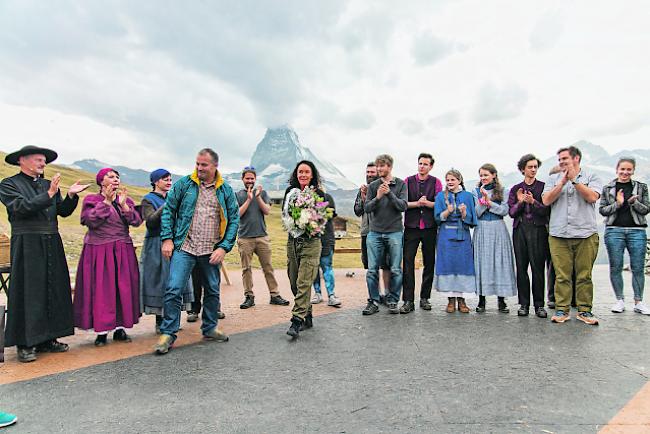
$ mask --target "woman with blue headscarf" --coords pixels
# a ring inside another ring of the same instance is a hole
[[[150,179],[153,190],[143,197],[141,205],[141,213],[147,229],[140,261],[140,272],[141,278],[140,287],[142,313],[156,315],[156,332],[160,333],[159,328],[162,321],[164,296],[169,274],[169,260],[162,257],[161,250],[160,227],[161,217],[167,194],[172,185],[172,178],[170,172],[164,169],[157,169],[150,174]],[[194,298],[190,286],[183,294],[183,303],[188,309]]]

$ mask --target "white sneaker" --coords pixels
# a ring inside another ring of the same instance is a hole
[[[645,315],[650,315],[650,308],[647,306],[642,302],[638,302],[634,307],[634,312],[636,312]]]
[[[317,293],[315,292],[311,300],[311,304],[318,304],[322,302],[323,300],[322,295],[319,293]]]
[[[624,312],[625,308],[624,300],[620,299],[622,300],[617,300],[615,304],[611,306],[611,311],[615,313],[620,313]]]
[[[332,295],[328,297],[328,306],[330,306],[337,307],[341,305],[341,301],[340,300],[336,295],[332,294]]]

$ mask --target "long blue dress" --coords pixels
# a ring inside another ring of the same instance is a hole
[[[161,251],[160,224],[161,212],[165,202],[164,198],[157,193],[151,192],[143,197],[141,211],[147,228],[140,260],[140,304],[143,314],[163,315],[163,300],[169,277],[170,261],[162,257]],[[191,301],[194,301],[193,290],[190,281],[183,293],[183,310],[191,310]]]
[[[459,293],[474,293],[476,288],[473,250],[470,229],[478,224],[475,208],[475,200],[471,193],[464,190],[456,193],[448,192],[448,202],[454,205],[454,211],[444,221],[440,215],[447,207],[447,202],[445,198],[445,191],[439,192],[436,197],[434,211],[436,220],[439,226],[439,231],[437,241],[437,255],[434,278],[434,286],[438,292],[454,293],[458,296],[463,296]],[[466,216],[463,221],[461,214],[457,207],[465,203],[466,211]]]
[[[509,232],[503,219],[508,213],[509,206],[505,200],[497,202],[491,200],[489,208],[479,203],[478,198],[481,194],[478,187],[474,191],[477,201],[476,210],[478,217],[478,225],[474,232],[474,259],[476,270],[476,294],[486,296],[495,295],[501,297],[509,297],[517,294],[513,248]],[[487,185],[486,190],[490,199],[493,194],[493,187]]]

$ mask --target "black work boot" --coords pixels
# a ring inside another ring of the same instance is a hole
[[[37,358],[36,347],[27,347],[19,346],[17,352],[18,360],[23,363],[27,363],[35,361]]]
[[[298,337],[299,335],[300,330],[302,326],[303,322],[300,318],[296,317],[292,317],[291,321],[291,325],[289,329],[286,333],[294,339]]]
[[[509,313],[509,309],[505,301],[505,298],[503,297],[498,297],[498,311],[502,313]]]
[[[246,294],[244,302],[241,304],[240,305],[240,309],[247,309],[251,307],[255,306],[254,297],[255,296],[247,295]]]
[[[313,326],[313,317],[311,312],[309,312],[305,317],[305,318],[301,326],[300,331],[301,331],[312,328]]]
[[[485,309],[486,303],[486,297],[482,295],[480,295],[479,298],[478,306],[476,307],[476,311],[477,313],[481,313],[485,312],[486,308]]]
[[[289,300],[284,299],[278,294],[279,295],[274,295],[270,297],[270,304],[275,305],[286,306],[290,304]]]

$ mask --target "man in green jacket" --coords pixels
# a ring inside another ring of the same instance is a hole
[[[164,318],[160,328],[162,334],[154,350],[160,355],[168,352],[175,340],[180,324],[182,298],[181,294],[195,265],[200,268],[204,279],[204,297],[201,329],[205,340],[224,342],[230,338],[217,329],[218,311],[220,304],[220,266],[227,252],[231,250],[235,242],[239,224],[239,206],[232,188],[223,179],[218,171],[218,154],[210,148],[204,148],[197,154],[195,172],[178,180],[168,193],[161,220],[162,255],[166,258],[171,258],[169,282],[164,297]]]

